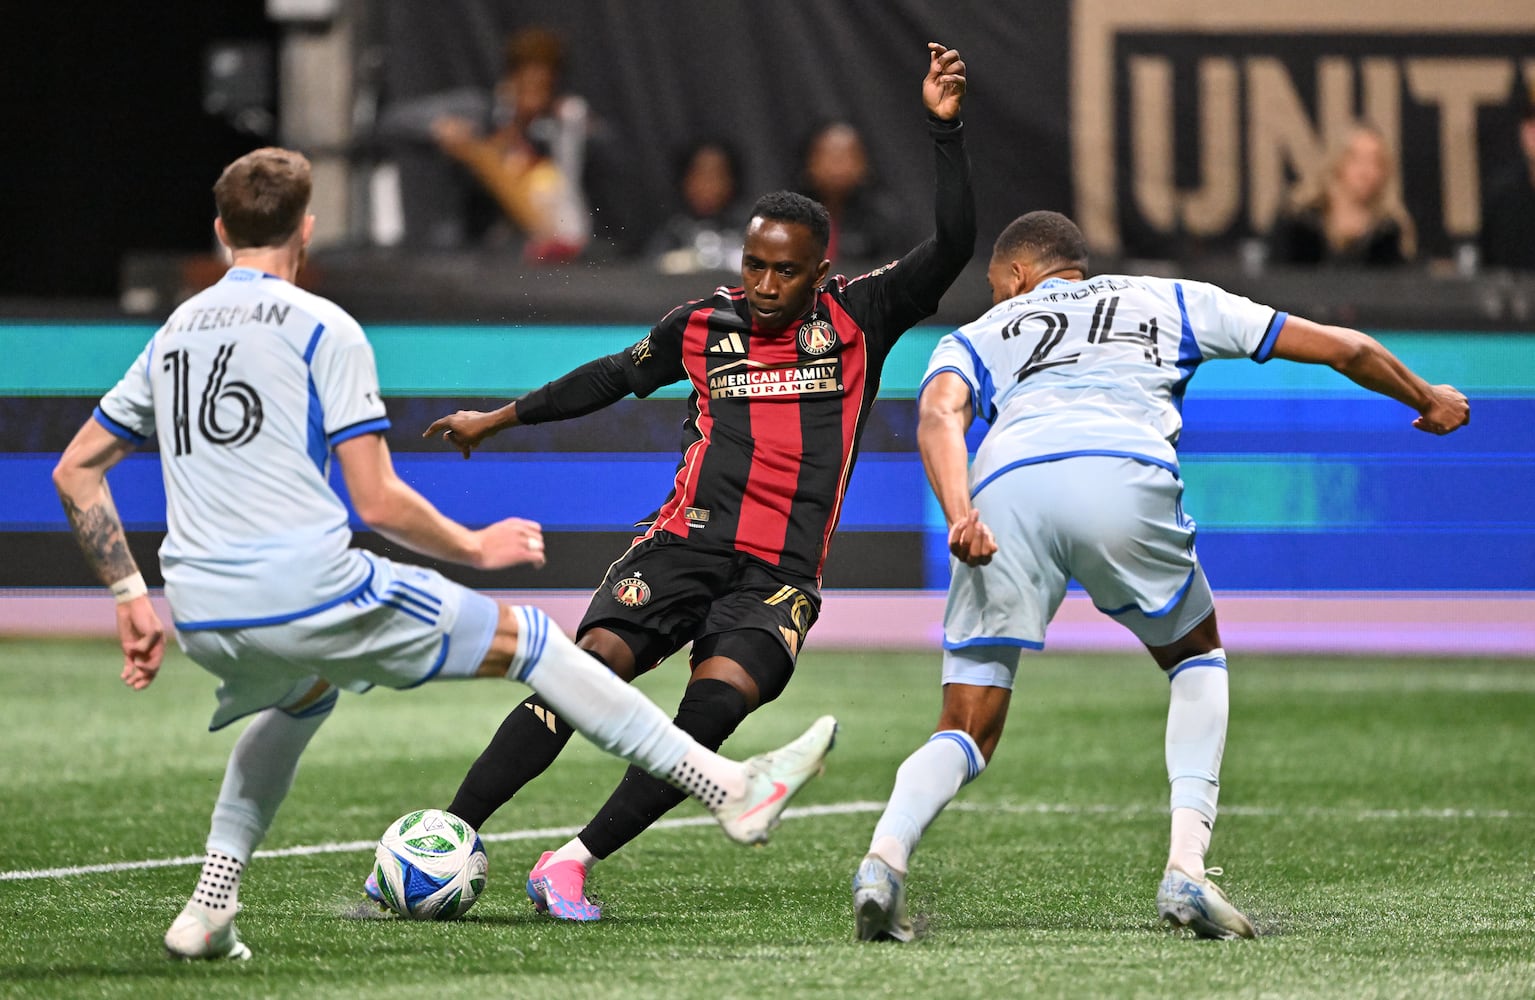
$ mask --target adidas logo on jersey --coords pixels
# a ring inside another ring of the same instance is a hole
[[[731,332],[707,349],[709,353],[743,355],[747,353],[745,344],[738,332]]]

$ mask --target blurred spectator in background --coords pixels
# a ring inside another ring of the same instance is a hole
[[[1481,265],[1485,268],[1535,270],[1535,81],[1524,87],[1518,138],[1522,157],[1488,186],[1483,204],[1480,242]]]
[[[826,256],[833,261],[875,261],[893,257],[906,245],[897,206],[877,186],[865,143],[859,131],[846,121],[834,121],[815,129],[805,146],[801,164],[800,192],[820,202],[829,211],[832,227]]]
[[[664,273],[688,273],[707,270],[739,271],[743,236],[750,210],[740,199],[741,163],[738,153],[724,140],[709,138],[691,144],[678,159],[675,180],[680,210],[665,220],[646,245],[645,252]]]
[[[1277,264],[1305,265],[1334,264],[1385,266],[1403,264],[1416,254],[1416,230],[1402,202],[1397,163],[1383,135],[1370,125],[1356,122],[1322,168],[1303,179],[1292,196],[1289,208],[1277,219],[1270,240],[1270,261]]]
[[[545,28],[529,27],[512,34],[506,42],[503,72],[491,96],[476,89],[461,89],[404,102],[387,110],[380,120],[380,137],[397,143],[407,243],[419,246],[450,247],[520,243],[527,259],[559,262],[579,256],[592,237],[592,220],[584,189],[594,123],[585,99],[559,91],[565,53],[559,37]],[[439,169],[442,153],[464,169],[446,177]],[[421,163],[424,143],[434,144],[431,163]]]

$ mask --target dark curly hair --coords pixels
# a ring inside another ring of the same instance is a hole
[[[1087,271],[1089,251],[1083,234],[1074,222],[1063,214],[1052,211],[1033,211],[1018,218],[1005,227],[993,246],[993,258],[998,259],[1009,259],[1025,253],[1043,262],[1058,262]]]
[[[830,216],[825,207],[816,201],[796,192],[780,190],[762,196],[752,207],[751,217],[773,221],[802,224],[808,228],[823,254],[829,244],[831,228]]]

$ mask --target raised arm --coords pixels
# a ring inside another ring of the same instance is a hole
[[[923,82],[923,100],[929,115],[936,149],[935,234],[933,238],[937,260],[953,267],[955,271],[944,284],[945,290],[973,254],[976,232],[975,210],[967,155],[964,147],[960,111],[967,84],[964,63],[958,52],[935,42],[929,42],[930,66]]]
[[[1378,342],[1364,333],[1348,328],[1320,324],[1289,314],[1280,330],[1274,344],[1271,356],[1297,362],[1328,365],[1361,386],[1401,402],[1419,412],[1412,426],[1425,432],[1441,435],[1447,434],[1469,423],[1470,409],[1466,397],[1450,385],[1429,385]]]
[[[362,520],[385,537],[424,555],[482,569],[496,569],[525,563],[541,568],[545,560],[541,528],[536,522],[511,517],[474,531],[443,515],[430,502],[397,476],[386,443],[380,434],[367,433],[341,442],[335,449],[354,509]]]
[[[84,424],[62,455],[53,472],[53,481],[78,544],[97,578],[111,589],[117,601],[117,628],[124,655],[123,680],[134,689],[142,689],[154,680],[164,656],[164,628],[149,599],[145,583],[127,544],[125,533],[106,481],[106,473],[133,450],[133,445],[114,435],[93,420]]]
[[[968,456],[965,433],[973,417],[970,386],[954,372],[943,371],[932,377],[925,386],[919,399],[918,449],[929,481],[949,526],[948,542],[951,553],[969,565],[985,565],[998,549],[990,528],[979,520],[979,513],[971,506],[968,478]]]
[[[966,86],[965,66],[957,51],[929,42],[929,68],[923,82],[923,99],[935,155],[934,233],[891,266],[849,284],[849,301],[860,318],[881,320],[870,324],[876,330],[886,330],[894,337],[937,310],[943,296],[973,255],[977,232],[969,163],[964,143],[960,109]]]

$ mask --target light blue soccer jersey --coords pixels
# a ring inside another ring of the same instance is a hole
[[[971,466],[972,494],[997,476],[1016,466],[1082,455],[1122,456],[1177,470],[1176,444],[1181,430],[1181,405],[1185,387],[1199,364],[1210,359],[1247,357],[1266,362],[1286,315],[1206,283],[1150,277],[1104,275],[1078,282],[1050,278],[1030,292],[999,304],[975,321],[942,338],[933,353],[922,385],[942,371],[956,372],[969,385],[975,413],[992,424]]]
[[[101,401],[94,418],[114,434],[139,444],[154,434],[158,439],[167,503],[168,532],[159,554],[177,628],[187,630],[275,623],[291,620],[355,597],[366,587],[370,564],[352,548],[346,509],[328,483],[330,449],[347,438],[388,429],[372,350],[359,325],[340,307],[272,275],[237,266],[218,283],[183,303],[157,332],[124,377]]]

